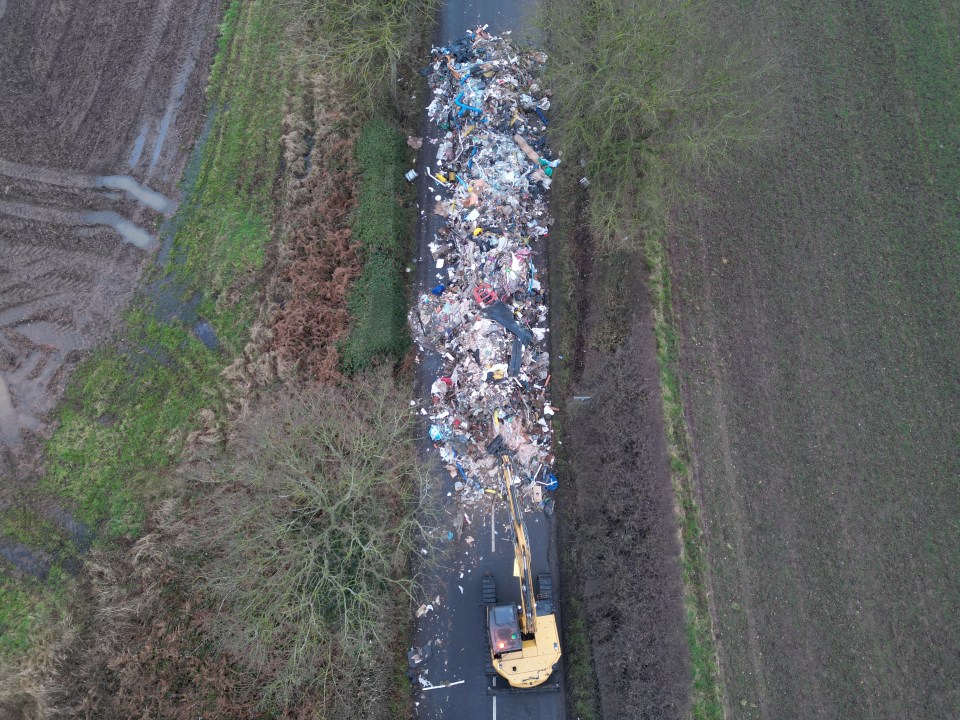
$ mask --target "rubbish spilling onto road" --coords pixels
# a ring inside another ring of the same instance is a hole
[[[433,655],[432,647],[429,643],[422,647],[411,647],[407,652],[408,665],[411,670],[417,668],[427,662]]]
[[[409,318],[419,347],[438,353],[443,365],[432,387],[429,432],[455,482],[454,486],[463,504],[473,503],[499,488],[498,460],[485,449],[494,438],[500,436],[515,462],[515,474],[525,486],[523,494],[550,514],[554,506],[543,490],[556,488],[551,420],[556,410],[551,404],[546,296],[536,265],[551,222],[544,195],[560,162],[551,158],[544,139],[551,94],[540,87],[534,71],[547,60],[544,52],[516,50],[506,38],[489,35],[482,26],[449,47],[434,48],[432,65],[425,69],[433,95],[427,115],[444,133],[425,142],[423,151],[432,153],[429,174],[433,207],[424,209],[445,219],[429,246],[431,256],[420,259],[435,267],[436,285],[420,296]]]

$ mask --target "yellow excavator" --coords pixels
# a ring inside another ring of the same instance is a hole
[[[504,449],[502,439],[498,436],[487,450],[498,457],[501,475],[509,508],[514,538],[515,563],[513,572],[520,582],[520,603],[498,603],[496,585],[493,576],[487,573],[482,580],[483,601],[486,606],[488,638],[493,669],[514,688],[532,688],[543,684],[548,680],[561,656],[561,651],[557,625],[552,602],[552,579],[548,573],[537,576],[537,589],[534,593],[530,551],[511,459]]]

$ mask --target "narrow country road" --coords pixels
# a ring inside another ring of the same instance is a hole
[[[433,608],[416,621],[415,645],[432,647],[432,658],[419,669],[427,687],[417,678],[414,693],[416,717],[426,720],[484,720],[502,718],[514,720],[565,720],[566,713],[562,662],[548,684],[551,689],[519,691],[507,689],[504,679],[486,674],[489,660],[485,635],[485,610],[481,600],[481,576],[487,571],[494,573],[501,599],[519,596],[519,582],[513,575],[514,556],[505,503],[491,500],[468,511],[471,523],[463,528],[463,539],[446,544],[436,564],[425,570],[425,596]],[[441,6],[436,46],[458,38],[469,28],[488,23],[490,32],[498,35],[510,30],[515,38],[525,37],[530,27],[530,16],[536,4],[530,0],[471,2],[467,0],[450,0]],[[432,159],[432,152],[420,152],[417,161],[420,222],[418,226],[416,296],[437,284],[436,274],[428,247],[437,229],[439,217],[429,210],[434,206],[427,169]],[[559,571],[553,522],[540,511],[526,514],[534,572],[551,572],[559,593]],[[424,452],[436,469],[436,492],[447,527],[456,510],[452,480],[440,466],[423,425]],[[417,369],[417,391],[420,407],[431,407],[430,385],[437,379],[441,360],[435,353],[425,352]],[[423,116],[422,133],[425,138],[435,137],[439,131]],[[537,263],[545,277],[545,258],[540,256]]]

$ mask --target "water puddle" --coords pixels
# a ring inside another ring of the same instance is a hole
[[[193,331],[200,341],[210,350],[215,350],[220,345],[214,329],[206,322],[199,322],[194,326]]]
[[[140,227],[113,211],[97,211],[83,214],[84,223],[109,226],[121,235],[124,240],[140,248],[145,249],[149,247],[152,241],[152,235],[144,229]]]
[[[1,375],[0,378],[0,441],[7,447],[19,446],[21,440],[20,431],[20,424],[15,410],[12,401],[6,381]]]
[[[7,6],[7,0],[0,0],[0,19],[2,19],[6,12]]]
[[[23,572],[41,580],[46,580],[50,567],[50,559],[43,553],[31,549],[24,544],[6,540],[0,540],[0,558],[2,558]]]
[[[160,159],[166,137],[186,88],[191,74],[195,66],[196,58],[192,55],[188,60],[178,76],[170,97],[166,110],[159,126],[148,170],[148,174],[153,172]]]
[[[133,150],[129,162],[131,170],[135,168],[141,158],[144,148],[149,128],[149,124],[143,126],[140,133],[135,141]],[[1,3],[5,0],[0,0]]]
[[[97,182],[100,186],[123,191],[144,205],[164,214],[172,214],[177,209],[177,203],[158,192],[150,189],[137,182],[132,176],[126,175],[112,175],[96,177]]]

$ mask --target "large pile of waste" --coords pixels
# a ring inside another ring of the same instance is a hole
[[[450,47],[434,48],[432,66],[425,69],[434,96],[427,113],[444,133],[430,141],[436,145],[435,164],[429,168],[435,213],[445,218],[429,247],[438,278],[437,285],[420,296],[410,318],[419,346],[437,351],[444,365],[433,384],[430,434],[452,474],[461,500],[468,504],[499,486],[497,460],[486,448],[499,435],[513,458],[516,475],[525,483],[528,496],[550,513],[553,501],[543,498],[543,489],[554,489],[550,385],[546,297],[535,264],[550,224],[544,194],[559,160],[550,160],[544,143],[550,94],[539,86],[534,72],[547,58],[542,52],[516,50],[506,38],[492,36],[479,27]]]

